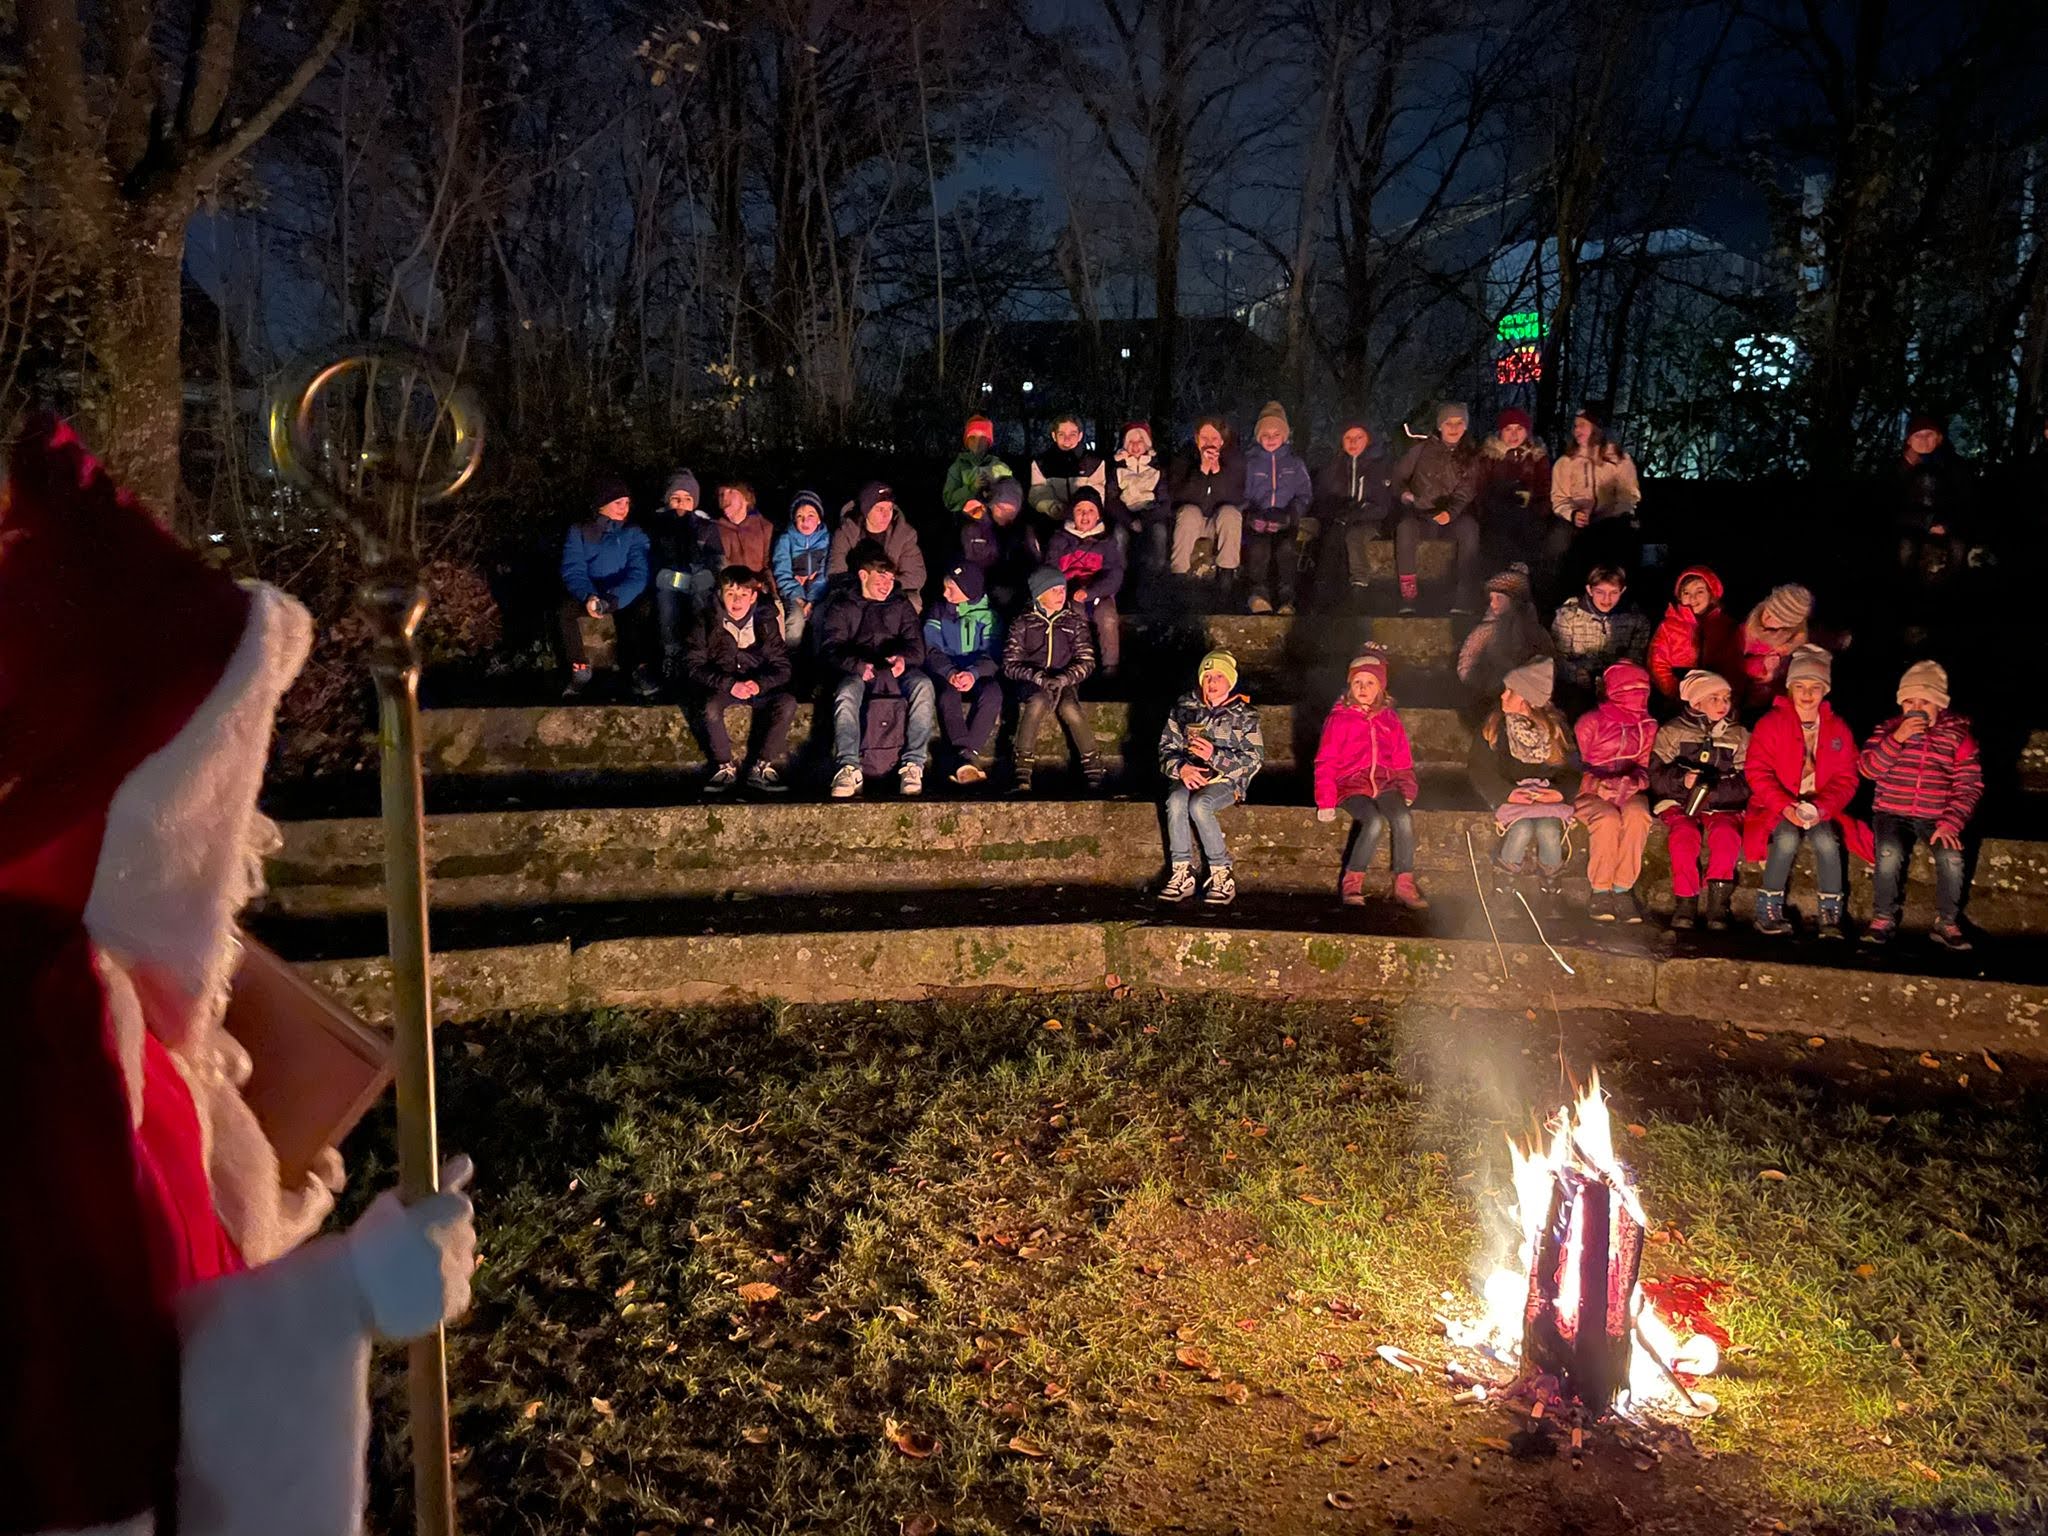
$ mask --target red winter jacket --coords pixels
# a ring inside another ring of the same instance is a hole
[[[1750,785],[1750,801],[1744,819],[1745,857],[1754,862],[1764,859],[1771,831],[1784,819],[1783,810],[1799,801],[1804,759],[1804,739],[1796,710],[1790,698],[1780,695],[1752,730],[1744,771]],[[1869,825],[1846,814],[1858,787],[1857,748],[1848,727],[1823,699],[1820,709],[1815,772],[1816,789],[1809,798],[1824,819],[1836,822],[1848,850],[1867,863],[1874,858],[1874,842]]]
[[[1894,740],[1892,733],[1904,720],[1898,715],[1881,725],[1866,742],[1858,764],[1862,775],[1875,783],[1874,810],[1899,817],[1934,819],[1938,830],[1958,836],[1982,797],[1983,777],[1977,746],[1966,718],[1944,708],[1925,732],[1905,743]]]
[[[1342,698],[1334,705],[1323,726],[1314,766],[1314,800],[1319,809],[1334,808],[1343,799],[1355,795],[1376,796],[1393,786],[1411,806],[1420,792],[1409,739],[1391,699],[1386,697],[1370,714]]]
[[[1654,635],[1648,653],[1648,663],[1657,691],[1666,698],[1676,698],[1685,671],[1700,667],[1717,673],[1738,690],[1742,684],[1744,656],[1740,623],[1720,607],[1724,586],[1713,569],[1696,565],[1682,572],[1674,585],[1674,597]],[[1674,599],[1677,590],[1695,576],[1706,584],[1713,600],[1704,614],[1697,615]]]
[[[1580,798],[1600,798],[1618,805],[1648,787],[1648,766],[1659,723],[1648,713],[1649,677],[1642,665],[1629,661],[1617,661],[1609,666],[1600,679],[1604,702],[1580,717],[1575,726],[1575,735],[1584,769],[1579,791]]]

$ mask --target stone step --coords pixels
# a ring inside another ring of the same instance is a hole
[[[683,710],[671,705],[573,705],[539,707],[429,710],[422,715],[422,754],[427,775],[446,778],[544,774],[647,774],[703,765],[706,756]],[[1153,762],[1168,700],[1143,702],[1091,701],[1084,705],[1090,724],[1105,754],[1119,761]],[[1286,772],[1312,763],[1327,705],[1269,705],[1260,709],[1269,769]],[[1417,765],[1451,767],[1464,764],[1470,733],[1453,709],[1401,707]],[[808,702],[798,707],[791,737],[792,751],[829,749],[829,726],[822,741],[812,741],[818,711]],[[1068,753],[1058,721],[1047,719],[1038,751],[1042,761],[1064,760]],[[752,711],[735,707],[726,719],[736,748],[743,751],[751,728]]]
[[[1073,886],[1139,888],[1159,874],[1163,860],[1159,806],[1147,800],[910,801],[865,799],[846,803],[738,803],[470,813],[428,818],[430,899],[435,906],[515,909],[545,904],[803,896],[836,891],[884,904],[906,891]],[[265,911],[282,915],[321,916],[375,911],[382,903],[381,831],[374,818],[285,823],[281,850],[271,861]],[[1232,811],[1227,828],[1240,880],[1247,889],[1281,893],[1325,893],[1333,886],[1349,824],[1321,824],[1305,806],[1251,804]],[[2048,931],[2048,843],[1989,839],[1977,851],[1968,915],[1986,932],[2012,934]],[[1414,812],[1418,871],[1433,880],[1469,882],[1475,857],[1483,867],[1497,840],[1484,811],[1425,808]],[[1908,921],[1924,924],[1931,908],[1931,866],[1922,848],[1909,871]],[[1669,888],[1663,837],[1652,835],[1644,890],[1660,899]],[[1852,911],[1868,910],[1870,871],[1859,866],[1851,872]],[[1571,872],[1583,873],[1584,835],[1577,833]],[[1795,885],[1810,892],[1810,868],[1803,863]]]

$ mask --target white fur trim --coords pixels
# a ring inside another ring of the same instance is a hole
[[[154,1514],[144,1513],[110,1526],[96,1526],[89,1528],[74,1528],[59,1532],[43,1533],[43,1536],[151,1536],[156,1529]]]

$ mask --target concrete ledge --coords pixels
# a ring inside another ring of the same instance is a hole
[[[561,943],[434,953],[430,963],[436,1019],[467,1019],[502,1011],[558,1011],[572,1005],[570,944]],[[388,1027],[392,1017],[389,957],[381,956],[301,964],[299,970],[366,1021]]]

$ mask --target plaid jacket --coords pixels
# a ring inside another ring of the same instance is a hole
[[[1652,632],[1649,617],[1633,609],[1620,606],[1610,613],[1602,614],[1581,598],[1572,598],[1559,605],[1551,627],[1556,649],[1557,680],[1586,695],[1596,695],[1598,680],[1609,664],[1622,659],[1643,661]]]

